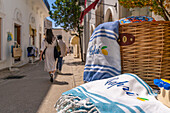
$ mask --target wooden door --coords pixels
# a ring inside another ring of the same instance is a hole
[[[14,35],[15,33],[14,37],[14,41],[16,41],[20,46],[21,42],[21,26],[17,25],[15,25],[14,28]]]
[[[17,26],[17,42],[20,46],[21,42],[21,26]]]
[[[16,24],[15,23],[14,30],[14,41],[18,43],[20,46],[21,42],[21,26]],[[14,60],[15,64],[16,63],[22,60],[21,59],[20,57],[16,58]]]

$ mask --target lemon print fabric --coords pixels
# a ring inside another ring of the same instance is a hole
[[[138,100],[145,101],[149,101],[149,99],[137,97]]]
[[[101,49],[101,50],[104,55],[108,55],[108,51],[106,50],[107,46],[103,46]]]

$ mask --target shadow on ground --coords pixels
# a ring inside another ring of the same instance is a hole
[[[70,76],[74,74],[71,73],[59,73],[58,75]]]
[[[85,65],[85,62],[78,61],[80,62],[76,62],[66,63],[65,64],[70,66],[79,65]]]
[[[68,85],[70,83],[63,81],[59,81],[55,80],[53,83],[53,84],[60,85]]]

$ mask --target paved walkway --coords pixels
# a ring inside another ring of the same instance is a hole
[[[80,59],[77,59],[73,58],[73,55],[69,55],[66,57],[64,57],[64,62],[61,76],[60,74],[59,74],[56,79],[58,81],[62,84],[60,85],[52,85],[48,93],[44,99],[44,100],[41,105],[37,113],[54,113],[57,111],[54,108],[55,101],[56,103],[59,97],[60,97],[62,93],[71,89],[82,84],[83,84],[83,76],[84,66]],[[70,82],[70,85],[61,85],[65,82],[62,81],[69,82]]]
[[[52,84],[50,83],[48,73],[43,71],[43,62],[39,62],[39,61],[34,64],[28,64],[20,68],[19,67],[19,71],[14,71],[10,72],[9,70],[1,70],[0,73],[0,89],[3,90],[0,95],[4,96],[4,99],[0,99],[2,100],[4,104],[0,108],[5,107],[1,110],[1,113],[10,113],[11,110],[15,112],[12,113],[23,113],[21,112],[28,113],[35,113],[36,110],[37,112],[38,113],[56,113],[56,111],[54,108],[54,106],[56,102],[63,92],[67,91],[73,88],[82,84],[83,84],[83,77],[84,65],[81,61],[81,59],[73,58],[73,55],[69,55],[63,58],[64,62],[62,72],[62,74],[57,74],[55,81]],[[25,76],[23,79],[19,80],[4,80],[3,78],[9,76]],[[5,99],[9,97],[10,95],[10,103]],[[24,102],[25,100],[27,103],[26,105]],[[11,91],[11,87],[15,87],[12,89]],[[10,90],[11,94],[8,94]],[[34,109],[33,106],[37,106]],[[21,101],[16,101],[16,100],[20,100]],[[29,103],[26,101],[30,101]]]

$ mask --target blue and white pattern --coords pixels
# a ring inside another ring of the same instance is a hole
[[[84,84],[66,92],[61,95],[63,95],[58,101],[56,105],[56,109],[58,113],[80,113],[84,112],[91,113],[170,113],[170,109],[157,100],[156,99],[152,90],[145,82],[136,75],[132,74],[123,74],[118,76],[106,79],[94,81]]]
[[[91,81],[103,79],[113,77],[119,75],[121,72],[121,67],[120,52],[120,48],[118,42],[117,44],[119,25],[119,21],[114,21],[116,22],[110,22],[104,23],[98,26],[94,31],[90,39],[88,46],[86,61],[86,63],[84,71],[84,81]]]

